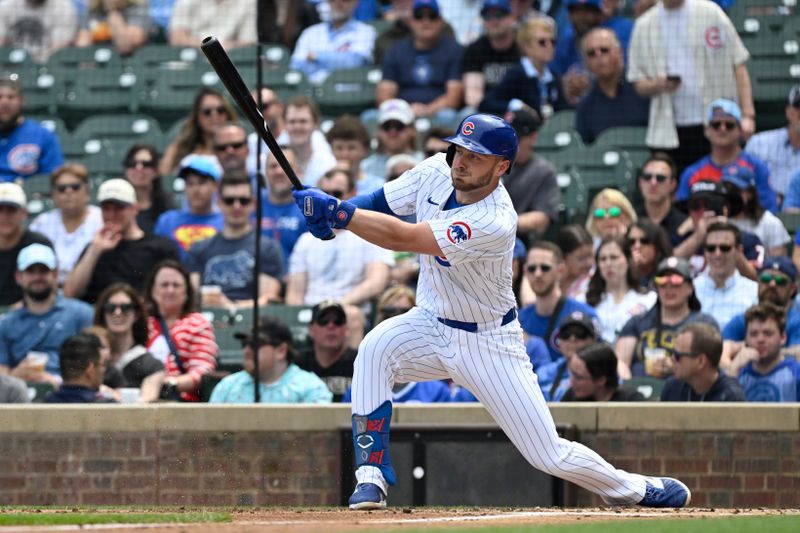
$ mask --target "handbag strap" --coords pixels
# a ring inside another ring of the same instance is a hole
[[[545,335],[544,340],[548,347],[550,346],[550,338],[557,324],[561,313],[564,307],[566,300],[565,296],[561,296],[557,302],[555,307],[548,321],[547,329]]]
[[[185,374],[186,372],[182,362],[178,351],[170,332],[168,327],[163,317],[159,317],[158,319],[162,333],[166,341],[171,354],[181,374]]]

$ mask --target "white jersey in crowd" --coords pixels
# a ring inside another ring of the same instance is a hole
[[[517,223],[517,216],[505,187],[501,184],[487,197],[476,203],[447,210],[443,209],[454,190],[445,154],[436,154],[383,187],[389,207],[398,215],[416,214],[418,221],[427,221],[445,257],[420,256],[420,274],[417,287],[417,306],[437,316],[453,320],[498,326],[503,318],[515,305],[512,283],[512,259]]]

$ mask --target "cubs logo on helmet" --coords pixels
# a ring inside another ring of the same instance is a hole
[[[464,222],[457,221],[449,226],[446,234],[449,241],[454,244],[459,244],[468,240],[471,238],[471,228]]]
[[[475,128],[475,126],[473,122],[469,121],[465,121],[462,126],[461,131],[463,135],[467,135],[467,136],[472,134]]]

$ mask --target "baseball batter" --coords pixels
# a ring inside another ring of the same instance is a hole
[[[567,480],[600,495],[607,504],[637,504],[656,507],[682,507],[690,503],[690,490],[681,482],[671,478],[650,478],[616,469],[586,446],[560,438],[525,351],[512,288],[512,259],[517,219],[511,200],[499,178],[513,165],[517,150],[517,138],[511,126],[493,115],[479,114],[466,117],[453,137],[447,153],[433,156],[374,193],[343,202],[312,188],[293,192],[313,235],[323,238],[344,227],[368,241],[391,250],[416,252],[421,255],[416,308],[381,323],[363,339],[356,361],[352,389],[353,432],[357,467],[357,486],[349,501],[351,509],[385,509],[388,488],[397,481],[388,452],[392,389],[395,381],[407,382],[451,379],[473,392],[528,461],[538,469]],[[416,213],[418,224],[409,224],[395,217]]]

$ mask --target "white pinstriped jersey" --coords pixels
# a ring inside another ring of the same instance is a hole
[[[418,222],[428,222],[445,257],[420,256],[420,274],[417,287],[417,305],[437,316],[454,320],[484,324],[494,323],[499,327],[502,317],[516,305],[512,287],[512,256],[517,224],[517,216],[507,191],[501,184],[487,197],[476,203],[447,210],[442,209],[454,190],[449,167],[444,154],[437,154],[419,164],[395,180],[384,185],[385,198],[393,212],[399,215],[416,213]]]

